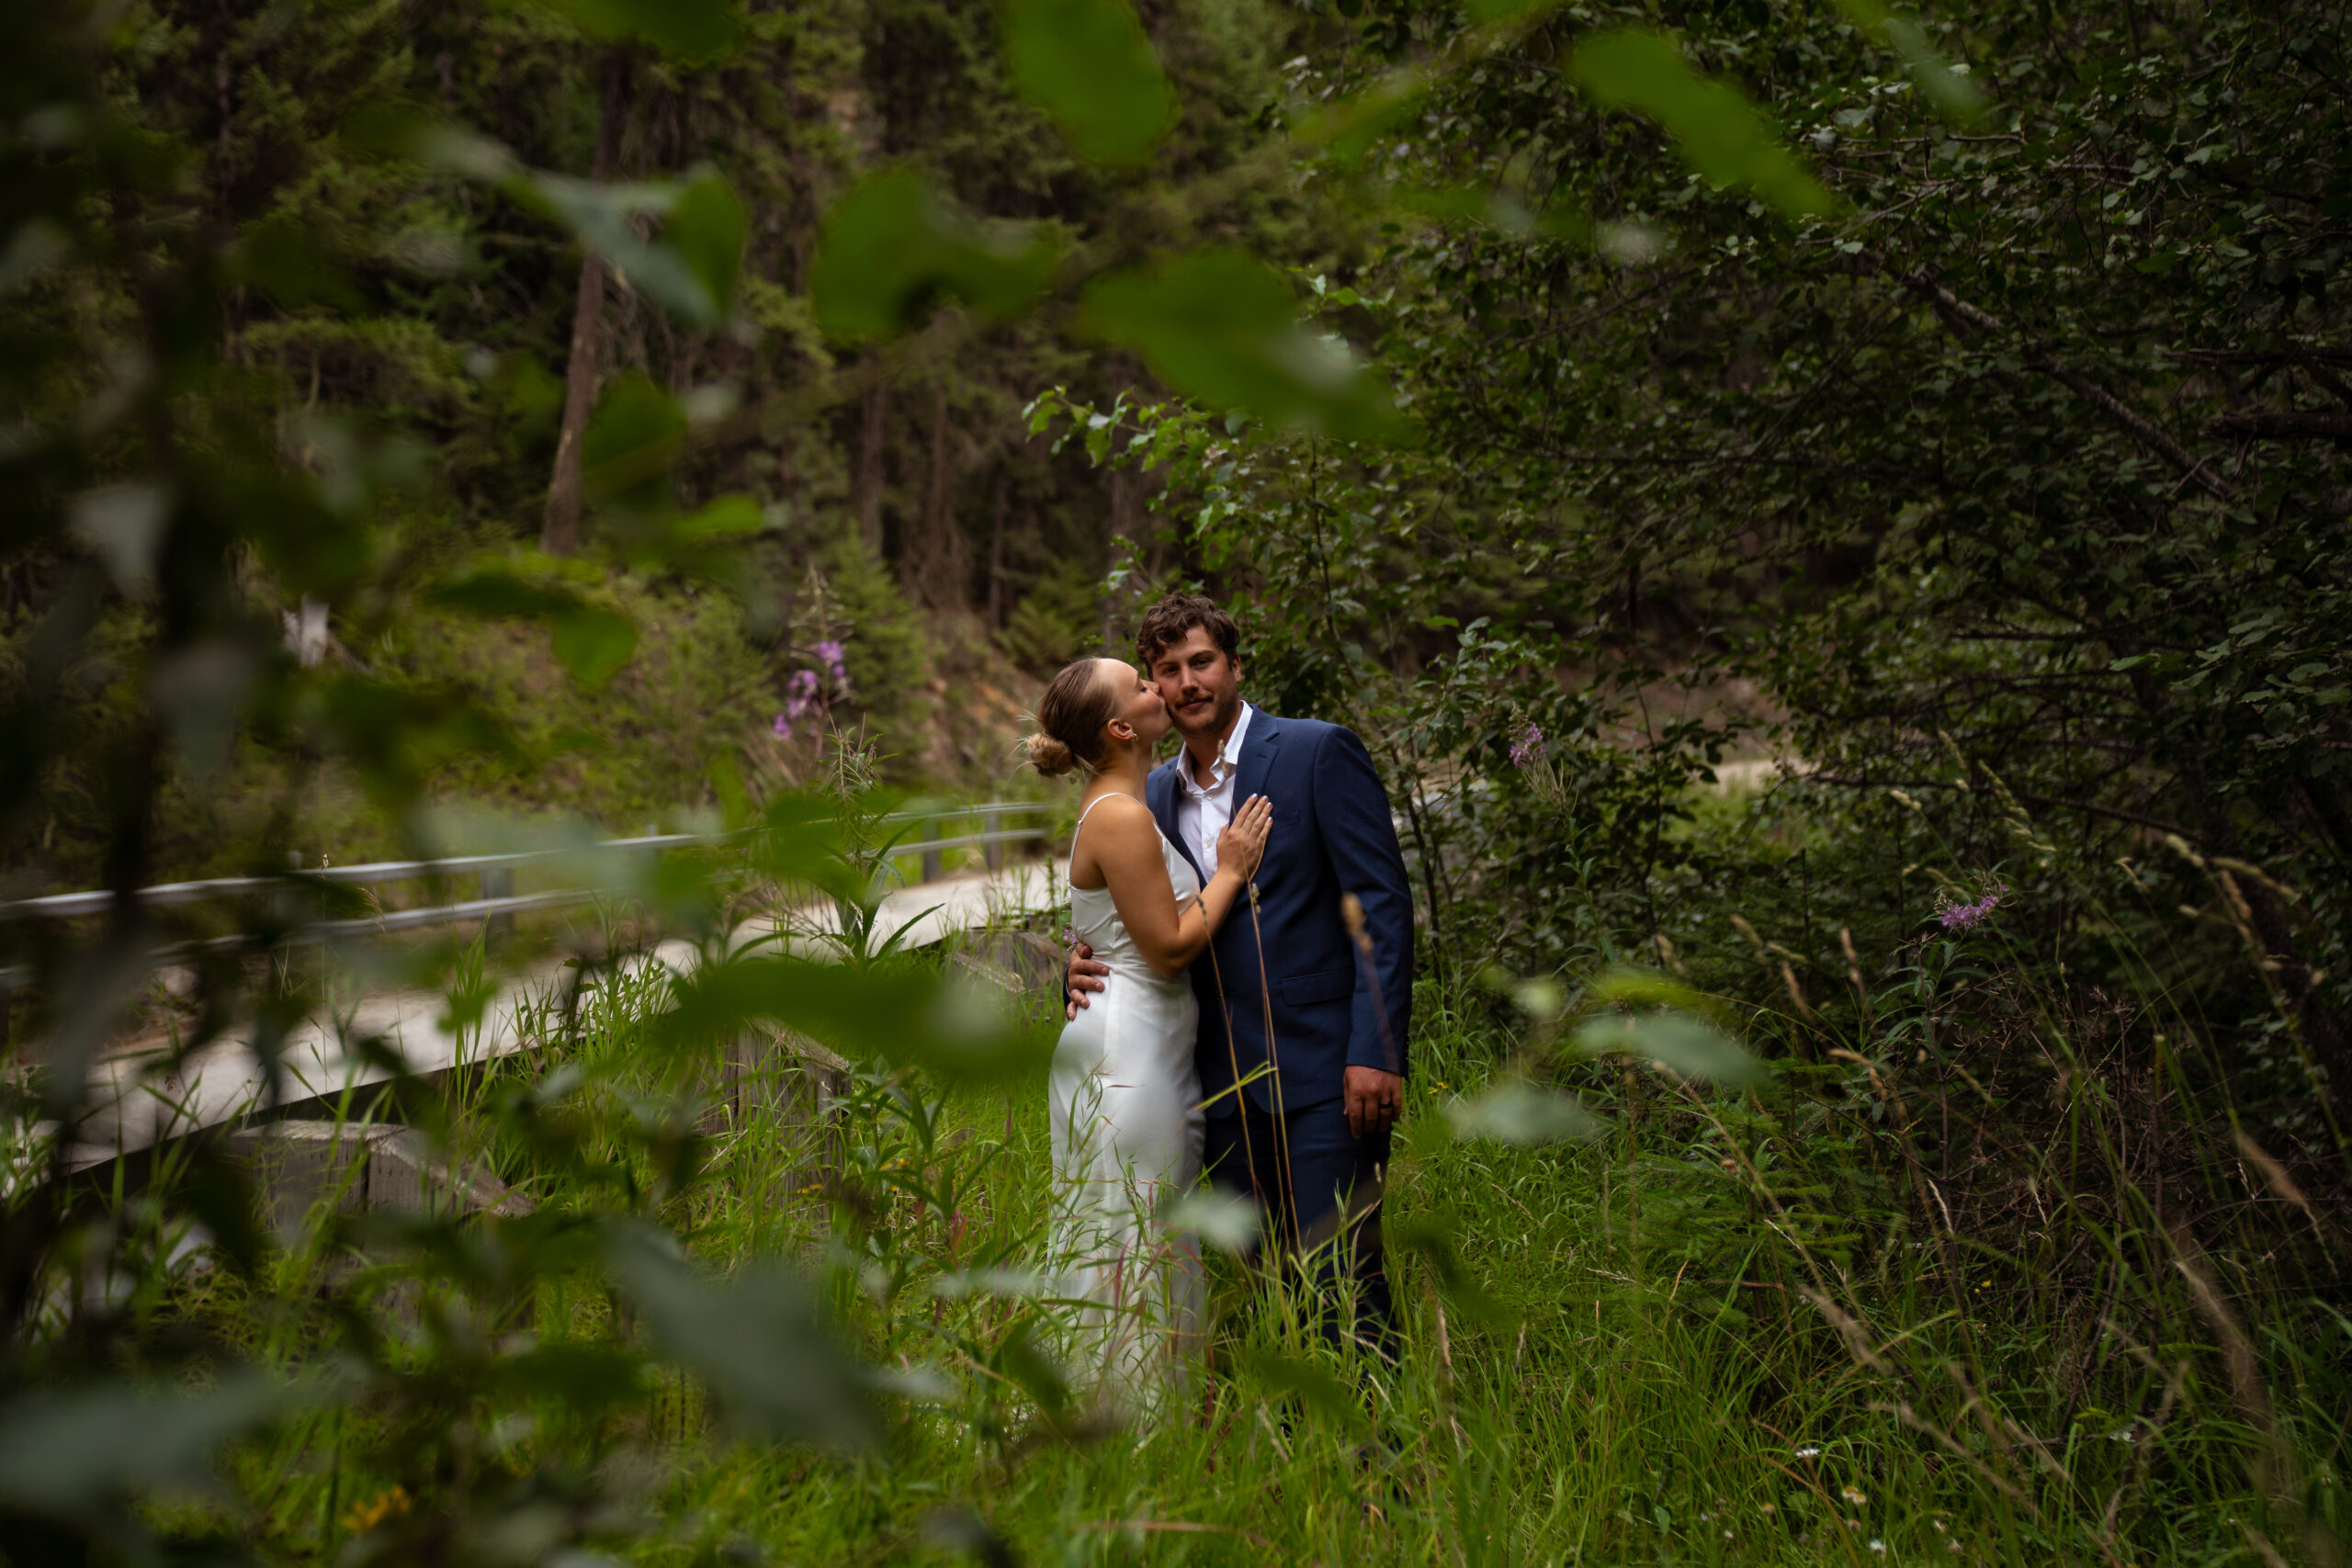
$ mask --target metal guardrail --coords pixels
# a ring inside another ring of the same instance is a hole
[[[644,853],[720,843],[736,835],[653,834],[562,848],[417,861],[401,861],[292,870],[283,876],[220,878],[161,885],[139,890],[136,897],[141,908],[164,908],[248,896],[282,897],[300,883],[361,886],[479,874],[482,897],[458,903],[305,924],[292,940],[302,944],[477,920],[503,920],[515,914],[593,900],[603,889],[582,886],[518,895],[512,892],[514,871],[530,864],[601,855]],[[997,802],[941,811],[890,814],[876,819],[887,827],[917,827],[922,836],[894,842],[886,859],[921,858],[922,881],[937,880],[949,851],[981,849],[990,870],[1001,866],[1003,845],[1046,839],[1047,820],[1014,827],[1001,826],[1008,818],[1049,818],[1055,808],[1045,802]],[[0,923],[84,919],[107,913],[117,901],[113,891],[97,890],[49,896],[0,904]],[[176,963],[202,953],[234,951],[248,939],[232,936],[177,945],[152,955],[156,964]],[[16,966],[0,970],[0,993],[28,982],[31,972]],[[978,831],[942,836],[942,824],[977,818]]]

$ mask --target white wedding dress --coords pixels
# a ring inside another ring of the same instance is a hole
[[[1206,1281],[1196,1236],[1170,1234],[1155,1223],[1156,1209],[1193,1188],[1201,1174],[1205,1122],[1194,1055],[1199,1008],[1188,979],[1165,979],[1146,962],[1117,913],[1109,889],[1071,888],[1072,929],[1111,971],[1104,987],[1060,1035],[1049,1078],[1052,1151],[1057,1202],[1054,1251],[1063,1295],[1087,1303],[1077,1314],[1076,1358],[1113,1402],[1136,1408],[1154,1403],[1155,1392],[1182,1386],[1188,1363],[1201,1349]],[[1190,865],[1162,834],[1159,840],[1179,908],[1198,897],[1200,882]]]

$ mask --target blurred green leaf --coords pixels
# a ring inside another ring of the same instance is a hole
[[[540,5],[567,17],[590,36],[609,41],[635,38],[683,61],[701,61],[726,51],[734,44],[741,28],[736,0],[539,0]]]
[[[1965,128],[1981,119],[1986,102],[1984,92],[1966,73],[1954,67],[1931,42],[1917,19],[1893,12],[1877,0],[1837,0],[1840,10],[1860,29],[1901,58],[1915,84],[1948,122]]]
[[[457,758],[478,753],[516,762],[522,759],[510,736],[495,718],[460,692],[394,685],[356,672],[334,676],[309,694],[306,716],[326,745],[350,760],[382,804],[402,811],[414,800],[427,773]]]
[[[662,241],[678,254],[711,299],[716,316],[725,316],[732,308],[741,270],[746,233],[744,210],[728,183],[715,175],[704,175],[687,186],[672,208],[662,232]]]
[[[866,964],[829,964],[791,958],[738,957],[701,968],[675,982],[673,1008],[655,1020],[651,1037],[668,1050],[691,1049],[729,1038],[749,1021],[782,1022],[850,1055],[916,1065],[952,1078],[989,1080],[1034,1066],[1040,1045],[1005,1015],[996,996],[971,985],[946,985],[927,963],[910,957]]]
[[[724,312],[724,299],[710,287],[696,265],[667,234],[653,242],[640,238],[633,220],[640,216],[673,216],[681,199],[675,187],[662,184],[601,183],[536,172],[508,182],[510,189],[554,216],[610,263],[618,280],[657,302],[692,325],[705,328],[717,324]],[[701,248],[700,265],[717,267],[717,250],[725,241],[726,209],[734,203],[730,193],[723,199],[707,195],[697,202],[702,214],[691,238]],[[735,246],[740,256],[741,213],[734,209]]]
[[[492,1367],[492,1381],[500,1393],[558,1402],[572,1416],[592,1417],[640,1401],[646,1396],[646,1357],[636,1348],[572,1341],[553,1341],[535,1345],[517,1355],[501,1357]]]
[[[119,592],[128,597],[141,595],[152,586],[154,561],[171,518],[174,500],[169,490],[160,484],[133,482],[111,485],[82,493],[72,501],[68,525],[77,538],[103,562]]]
[[[643,294],[691,325],[707,329],[719,323],[730,307],[741,269],[745,218],[730,186],[716,175],[705,175],[685,185],[663,181],[599,182],[526,168],[501,143],[405,104],[379,102],[356,112],[344,123],[342,138],[357,152],[424,164],[498,188],[511,198],[560,222],[609,263],[618,282]],[[661,233],[650,241],[639,233],[639,221],[648,218],[662,220]]]
[[[817,321],[828,333],[844,339],[888,338],[914,325],[938,297],[957,299],[989,317],[1006,318],[1026,308],[1045,286],[1056,256],[1054,245],[1027,225],[978,223],[951,208],[919,174],[904,168],[871,175],[838,202],[825,220],[811,288]]]
[[[1605,970],[1588,984],[1586,999],[1607,1006],[1632,1009],[1674,1009],[1699,1014],[1710,1013],[1716,1004],[1687,983],[1658,969],[1624,965]]]
[[[732,1424],[747,1433],[862,1451],[877,1446],[881,1431],[853,1368],[831,1341],[808,1284],[774,1263],[757,1262],[722,1278],[706,1279],[686,1263],[670,1235],[639,1224],[616,1228],[606,1239],[606,1259],[616,1278],[641,1313],[658,1351],[698,1378]]]
[[[338,134],[353,152],[375,157],[412,161],[484,183],[495,184],[513,178],[523,171],[511,152],[498,141],[445,120],[413,103],[380,99],[358,107],[345,120]]]
[[[583,605],[556,618],[551,641],[557,657],[582,685],[592,688],[602,685],[629,661],[638,642],[638,629],[633,620],[615,609]]]
[[[1047,112],[1080,155],[1095,162],[1125,167],[1142,164],[1176,116],[1175,96],[1150,42],[1126,0],[1002,0],[1001,30],[1015,88]]]
[[[1588,1056],[1617,1055],[1657,1063],[1683,1077],[1739,1087],[1762,1081],[1766,1075],[1760,1063],[1712,1024],[1686,1013],[1667,1013],[1635,1017],[1608,1013],[1586,1021],[1575,1033],[1571,1043],[1577,1051]]]
[[[527,580],[504,567],[488,566],[469,570],[433,587],[429,596],[435,603],[484,617],[502,618],[555,617],[579,607],[578,597],[564,588]]]
[[[1677,141],[1689,163],[1706,179],[1718,186],[1747,188],[1788,217],[1824,215],[1837,210],[1838,201],[1783,144],[1771,120],[1736,87],[1702,77],[1686,62],[1679,41],[1669,34],[1628,28],[1590,37],[1577,45],[1567,65],[1568,73],[1601,103],[1634,109],[1657,122]]]
[[[273,1244],[257,1205],[247,1166],[226,1156],[217,1144],[198,1139],[190,1145],[186,1179],[178,1192],[207,1234],[217,1255],[239,1274],[252,1276]]]
[[[1441,221],[1472,221],[1516,238],[1542,237],[1581,242],[1590,240],[1595,231],[1589,216],[1579,208],[1556,201],[1540,209],[1532,209],[1512,193],[1478,186],[1389,186],[1385,200],[1392,210]]]
[[[837,802],[817,794],[786,794],[772,799],[762,813],[762,831],[750,844],[750,859],[763,875],[777,881],[808,881],[844,897],[856,893],[860,878],[840,853],[841,836]]]
[[[1319,429],[1345,439],[1404,442],[1413,435],[1374,376],[1355,363],[1344,342],[1310,333],[1299,323],[1292,288],[1277,272],[1240,252],[1220,248],[1193,253],[1159,268],[1116,273],[1097,280],[1085,293],[1083,312],[1086,328],[1102,337],[1137,349],[1169,385],[1216,409],[1240,409],[1272,421]]]
[[[215,512],[235,517],[239,530],[254,543],[283,591],[334,601],[360,578],[374,559],[374,545],[365,513],[345,516],[328,505],[322,491],[322,479],[243,466],[209,474],[205,504]]]
[[[1047,1421],[1058,1423],[1070,1407],[1069,1382],[1052,1356],[1037,1344],[1035,1318],[1024,1317],[1012,1325],[989,1359],[994,1369],[1029,1395]]]
[[[1441,1295],[1467,1317],[1493,1327],[1513,1323],[1517,1315],[1509,1307],[1487,1293],[1462,1262],[1453,1247],[1451,1224],[1445,1216],[1426,1214],[1395,1223],[1390,1228],[1387,1245],[1398,1250],[1420,1257],[1429,1264]]]
[[[50,1390],[21,1399],[0,1412],[0,1502],[13,1509],[60,1519],[85,1519],[114,1513],[128,1500],[161,1491],[203,1493],[218,1490],[211,1461],[221,1447],[305,1404],[312,1391],[246,1371],[229,1372],[198,1392],[168,1391],[113,1382],[70,1391]]]
[[[1426,74],[1416,69],[1407,68],[1393,73],[1367,89],[1303,118],[1294,129],[1294,137],[1304,145],[1327,147],[1333,159],[1344,168],[1354,169],[1381,135],[1406,123],[1427,98],[1430,85]]]
[[[1255,1202],[1246,1196],[1205,1188],[1186,1193],[1161,1207],[1157,1216],[1159,1226],[1165,1231],[1195,1233],[1205,1244],[1227,1253],[1241,1254],[1252,1249],[1261,1236],[1262,1218]]]
[[[1371,1425],[1371,1416],[1361,1398],[1340,1377],[1321,1367],[1245,1345],[1235,1348],[1234,1359],[1239,1369],[1276,1391],[1296,1396],[1309,1407],[1329,1416],[1350,1429],[1363,1430]]]
[[[1488,1139],[1507,1144],[1525,1145],[1593,1137],[1600,1126],[1574,1097],[1516,1078],[1498,1083],[1474,1099],[1457,1100],[1446,1109],[1445,1117],[1457,1138]]]
[[[583,489],[592,500],[642,510],[659,509],[667,499],[669,469],[684,447],[690,425],[675,399],[641,372],[630,372],[615,382],[599,403],[582,442]]]
[[[239,719],[254,693],[264,670],[264,658],[250,643],[217,637],[173,651],[157,660],[149,677],[149,694],[189,771],[190,782],[202,788],[226,761]]]
[[[957,1300],[979,1294],[1014,1298],[1041,1298],[1056,1294],[1057,1281],[1054,1276],[1039,1270],[1001,1268],[946,1271],[935,1277],[931,1283],[932,1293],[944,1300]]]
[[[588,688],[601,685],[628,662],[637,646],[638,631],[635,623],[620,611],[590,604],[560,583],[527,579],[501,565],[472,569],[436,586],[431,595],[434,602],[489,618],[543,619],[550,623],[552,651],[577,681]]]

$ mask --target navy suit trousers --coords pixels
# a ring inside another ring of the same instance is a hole
[[[1240,1111],[1207,1119],[1204,1164],[1218,1188],[1253,1198],[1266,1220],[1269,1239],[1291,1276],[1318,1303],[1320,1330],[1336,1346],[1345,1337],[1393,1359],[1396,1353],[1396,1326],[1380,1234],[1380,1198],[1390,1153],[1390,1134],[1386,1127],[1357,1137],[1348,1127],[1342,1100],[1336,1099],[1279,1115],[1244,1099]],[[1339,1289],[1341,1280],[1352,1276],[1352,1292]],[[1351,1293],[1351,1322],[1340,1321]]]

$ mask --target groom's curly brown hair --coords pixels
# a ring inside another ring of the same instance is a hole
[[[1143,617],[1136,638],[1136,649],[1147,675],[1160,651],[1182,640],[1195,626],[1206,629],[1216,646],[1231,660],[1238,659],[1238,629],[1233,618],[1212,600],[1196,594],[1171,592],[1148,610]]]

